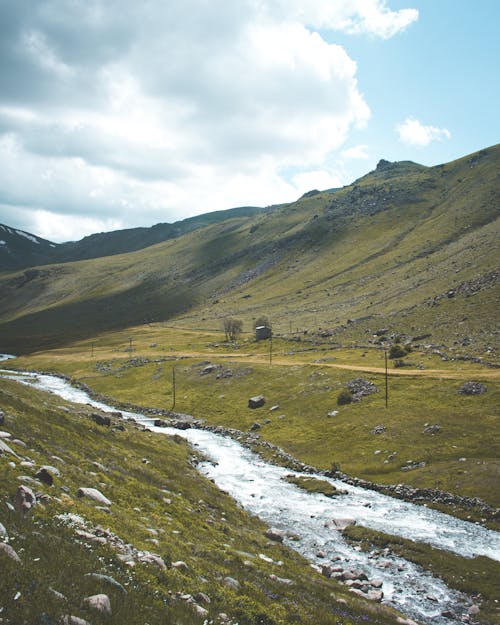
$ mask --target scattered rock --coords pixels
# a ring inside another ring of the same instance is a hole
[[[109,427],[111,424],[111,419],[109,416],[98,414],[100,413],[92,413],[91,412],[90,417],[96,424],[103,426]]]
[[[372,430],[372,434],[382,434],[386,432],[387,430],[386,426],[382,425],[378,425]]]
[[[1,409],[0,411],[0,425],[4,425],[5,421],[5,414]]]
[[[260,408],[260,407],[264,406],[265,402],[265,398],[262,394],[257,396],[251,397],[248,401],[248,407],[252,409]]]
[[[357,378],[350,381],[346,384],[347,388],[351,391],[352,395],[352,401],[359,401],[365,396],[375,393],[379,392],[379,388],[372,382],[363,378]]]
[[[261,428],[261,427],[260,423],[256,422],[255,422],[249,427],[250,431],[255,431]]]
[[[14,504],[17,510],[24,514],[28,513],[37,503],[36,497],[33,491],[25,485],[20,485],[17,490],[14,499]]]
[[[337,410],[332,410],[334,411],[329,411],[327,414],[328,417],[336,417],[339,413],[339,411]]]
[[[81,618],[77,617],[73,615],[66,615],[62,618],[61,623],[64,625],[91,625],[89,622]]]
[[[107,506],[111,505],[112,502],[103,495],[98,489],[92,488],[80,487],[77,492],[77,496],[82,497],[86,497],[103,505]]]
[[[472,381],[468,381],[461,385],[458,391],[460,394],[471,395],[476,395],[483,394],[487,392],[487,387],[479,382]]]
[[[35,478],[42,482],[43,483],[49,486],[52,486],[54,482],[53,476],[51,474],[47,469],[42,467],[42,468],[38,470],[35,474]]]
[[[177,561],[172,563],[172,568],[174,568],[178,570],[188,570],[189,567],[188,566],[185,561]]]
[[[198,603],[204,603],[208,605],[212,603],[210,599],[205,593],[199,592],[193,596],[194,600]]]
[[[194,611],[198,616],[202,618],[206,618],[209,614],[208,610],[199,605],[195,603],[193,605],[193,609]]]
[[[3,553],[8,557],[18,563],[22,563],[21,562],[20,558],[17,553],[10,545],[6,543],[0,542],[0,553]]]
[[[138,559],[140,562],[154,564],[159,568],[164,571],[167,567],[163,559],[158,555],[147,552],[141,555],[140,555]],[[178,566],[173,568],[179,568]],[[186,567],[187,569],[187,564]]]
[[[7,453],[11,454],[17,458],[19,458],[19,456],[3,441],[5,440],[0,439],[0,455],[4,454],[2,453]]]
[[[334,529],[341,531],[345,530],[349,525],[355,524],[355,519],[349,518],[340,518],[336,519],[332,519],[332,522]]]
[[[8,533],[4,525],[0,522],[0,539],[8,539]]]
[[[201,376],[209,374],[215,371],[219,368],[219,366],[214,364],[208,364],[200,370],[199,375]]]
[[[231,577],[227,576],[228,577],[225,577],[223,581],[226,586],[236,591],[240,589],[240,585],[239,581]]]
[[[83,601],[84,605],[90,608],[103,615],[110,616],[112,613],[110,600],[108,596],[104,594],[97,594],[85,598]]]
[[[433,424],[435,425],[428,425],[424,427],[423,433],[425,434],[429,434],[433,435],[439,433],[441,430],[441,426],[437,424]]]
[[[284,533],[282,531],[275,528],[270,528],[265,532],[265,536],[269,539],[278,542],[283,542],[284,537]]]
[[[96,573],[87,573],[84,577],[89,577],[97,580],[101,582],[105,582],[118,589],[124,594],[127,594],[127,591],[122,584],[121,584],[116,580],[112,577],[104,574]]]
[[[12,435],[8,432],[4,431],[0,431],[0,438],[6,439],[7,438],[11,438]]]

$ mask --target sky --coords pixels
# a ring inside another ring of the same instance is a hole
[[[441,164],[499,142],[500,58],[497,28],[500,21],[500,1],[489,0],[182,0],[0,0],[0,222],[56,242],[75,240],[92,233],[180,220],[193,215],[239,206],[265,206],[295,200],[308,190],[342,187],[374,168],[379,160],[411,160],[427,165]]]

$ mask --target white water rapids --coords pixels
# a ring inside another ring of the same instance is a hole
[[[406,502],[318,475],[348,493],[332,499],[320,494],[312,494],[284,480],[285,475],[296,472],[269,464],[230,438],[199,429],[178,430],[173,428],[158,428],[153,425],[154,419],[143,415],[119,410],[125,418],[132,418],[157,433],[182,435],[210,459],[198,465],[199,470],[227,492],[246,509],[270,525],[294,536],[295,540],[285,539],[287,544],[317,565],[327,564],[362,570],[370,579],[377,578],[383,582],[384,601],[419,621],[435,625],[462,623],[460,616],[466,613],[471,603],[470,599],[446,587],[444,583],[406,560],[389,555],[376,556],[359,551],[345,542],[341,533],[332,527],[334,519],[351,519],[364,526],[432,545],[468,557],[483,555],[500,561],[500,534],[428,508]],[[88,394],[56,376],[0,370],[1,375],[55,394],[71,402],[89,404],[107,412],[118,410],[93,399]],[[444,609],[456,614],[457,618],[445,618],[441,614]]]

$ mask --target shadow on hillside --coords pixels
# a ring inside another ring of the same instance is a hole
[[[75,341],[92,337],[104,331],[119,330],[130,326],[168,319],[175,315],[188,310],[196,302],[196,291],[192,289],[182,289],[176,288],[175,297],[171,297],[161,289],[161,284],[146,282],[124,292],[105,297],[63,305],[23,316],[0,325],[0,352],[21,355],[45,349],[64,346]]]

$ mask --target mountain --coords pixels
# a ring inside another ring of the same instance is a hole
[[[38,264],[44,264],[53,257],[54,250],[58,245],[30,233],[1,224],[0,225],[0,269],[9,269],[34,266]]]
[[[153,321],[172,321],[186,327],[221,328],[223,317],[238,316],[248,330],[256,316],[267,315],[277,333],[303,332],[345,344],[373,342],[379,332],[425,338],[425,342],[457,354],[492,355],[497,337],[495,321],[498,302],[498,178],[500,149],[497,145],[446,164],[428,168],[408,161],[393,163],[381,161],[375,170],[342,189],[309,193],[295,202],[265,210],[220,213],[210,222],[162,242],[139,250],[77,262],[60,262],[25,270],[0,274],[0,350],[20,352],[70,341],[107,330]]]
[[[233,216],[243,216],[250,217],[266,210],[258,207],[238,207],[231,209],[214,212],[192,217],[173,223],[160,223],[150,227],[139,227],[89,235],[78,241],[59,244],[44,240],[35,235],[0,224],[0,233],[4,239],[0,246],[0,270],[11,270],[58,262],[62,263],[132,252],[182,235]]]

